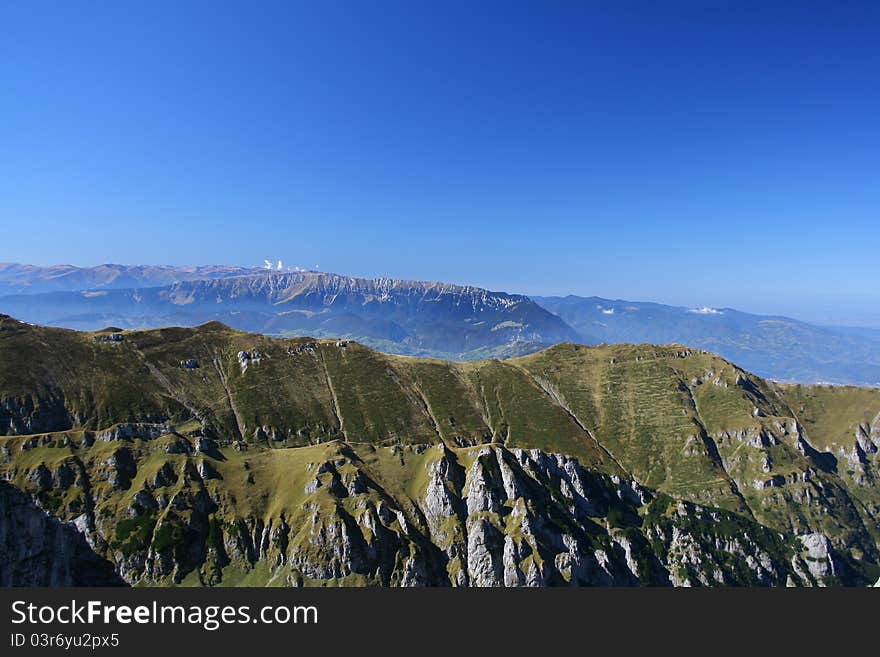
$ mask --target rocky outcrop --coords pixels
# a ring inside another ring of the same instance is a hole
[[[115,572],[114,564],[92,550],[85,537],[73,524],[65,523],[41,510],[30,498],[16,488],[4,482],[0,482],[0,586],[103,586],[124,585],[122,578]]]
[[[840,580],[842,574],[833,545],[821,534],[792,539],[735,514],[657,495],[629,479],[588,470],[570,456],[496,445],[455,449],[443,445],[358,449],[346,443],[294,450],[284,478],[302,482],[294,489],[272,483],[271,497],[260,492],[274,450],[229,459],[207,441],[189,453],[167,454],[152,440],[116,448],[109,459],[91,459],[87,453],[55,465],[40,464],[18,474],[19,485],[62,517],[74,514],[67,506],[50,504],[55,497],[83,489],[90,494],[77,519],[84,536],[30,504],[42,522],[18,522],[30,555],[16,555],[11,562],[32,564],[31,581],[66,582],[80,581],[48,558],[42,547],[61,540],[50,532],[72,532],[81,540],[71,557],[91,565],[99,554],[114,563],[119,576],[131,584],[201,583],[207,585],[244,581],[251,583],[499,587],[522,586],[624,586],[811,585]],[[244,479],[248,502],[233,499],[223,481]],[[399,479],[386,479],[393,468],[410,484],[402,490]],[[6,485],[22,501],[26,495]]]
[[[797,538],[803,546],[804,552],[801,563],[805,564],[810,576],[820,584],[829,578],[837,575],[839,567],[836,563],[831,543],[827,537],[821,534],[814,533],[800,536]]]
[[[22,398],[10,398],[0,399],[0,435],[4,434],[23,435],[62,430],[72,427],[74,423],[65,406],[63,396],[51,392],[36,399],[30,395]]]
[[[166,425],[159,423],[150,423],[140,422],[138,423],[124,423],[118,424],[107,430],[96,432],[94,436],[95,440],[101,440],[106,442],[131,440],[137,438],[144,440],[149,440],[157,438],[170,432],[170,430]]]

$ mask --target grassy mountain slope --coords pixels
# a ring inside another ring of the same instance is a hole
[[[656,496],[691,503],[679,516],[695,523],[696,507],[713,508],[753,527],[770,527],[791,542],[799,535],[821,553],[827,536],[838,571],[869,573],[878,560],[877,448],[880,428],[877,391],[778,386],[767,382],[710,353],[678,346],[620,345],[593,347],[565,344],[512,360],[454,363],[381,354],[356,344],[304,338],[278,339],[239,332],[216,323],[189,329],[86,333],[32,326],[4,317],[0,321],[0,428],[5,475],[64,518],[91,517],[93,537],[112,542],[113,524],[140,516],[129,498],[144,489],[156,500],[157,480],[188,478],[177,535],[169,528],[171,544],[191,530],[202,532],[215,506],[228,523],[234,518],[291,523],[304,493],[289,494],[292,506],[282,513],[273,491],[286,489],[285,477],[309,477],[310,451],[331,444],[354,451],[357,463],[376,461],[363,476],[380,481],[375,494],[404,508],[409,498],[422,514],[437,500],[412,489],[432,467],[413,457],[442,445],[465,459],[468,472],[482,445],[574,457],[586,471],[622,482],[633,480]],[[504,489],[508,505],[522,497],[545,523],[543,495],[534,483],[521,482],[532,493],[518,495],[497,462],[483,478]],[[495,527],[500,551],[512,529],[491,518],[477,530],[473,511],[461,517],[460,541]],[[423,550],[436,546],[451,560],[439,526],[424,534]],[[158,505],[142,529],[165,513],[173,496]],[[669,551],[658,546],[653,556],[669,566]],[[499,573],[474,571],[468,577],[490,581]],[[562,577],[558,569],[543,571],[542,582]],[[626,521],[650,542],[645,524]],[[629,510],[644,518],[648,501]],[[855,453],[859,470],[838,452]],[[205,568],[201,555],[187,572]],[[94,509],[106,505],[106,525]],[[195,527],[190,522],[195,507],[202,508]],[[457,495],[469,504],[470,497],[460,486]],[[319,503],[338,506],[342,496]],[[405,566],[388,567],[401,578]]]
[[[875,554],[878,533],[877,490],[873,485],[854,487],[843,463],[825,450],[830,436],[865,412],[859,388],[848,391],[857,397],[838,418],[827,418],[821,408],[814,410],[823,420],[817,427],[804,426],[793,409],[786,389],[755,377],[717,356],[680,347],[612,346],[596,347],[559,346],[523,359],[525,367],[548,386],[636,479],[678,497],[720,506],[754,517],[765,524],[799,534],[812,528],[838,537],[858,554]],[[878,469],[873,453],[863,464],[870,479]],[[856,437],[848,438],[847,449],[854,449]]]

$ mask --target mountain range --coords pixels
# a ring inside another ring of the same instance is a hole
[[[302,335],[355,338],[392,352],[468,359],[529,352],[554,343],[577,339],[579,335],[558,317],[521,295],[491,292],[475,287],[384,279],[368,280],[314,272],[295,272],[176,282],[170,286],[132,289],[107,289],[7,296],[0,298],[0,310],[29,322],[91,330],[114,324],[126,329],[176,325],[191,326],[214,320],[241,329],[276,335]]]
[[[32,294],[45,292],[99,289],[111,289],[160,286],[184,280],[209,279],[258,274],[263,269],[226,265],[183,266],[103,264],[91,267],[78,267],[64,264],[45,267],[14,263],[0,263],[0,295],[15,294]]]
[[[171,267],[104,265],[92,268],[52,267],[0,264],[0,311],[28,322],[91,331],[108,326],[147,328],[176,325],[191,326],[216,320],[238,329],[278,336],[335,337],[354,340],[389,353],[463,360],[524,355],[563,341],[586,343],[678,343],[713,351],[762,376],[788,382],[880,385],[880,329],[819,326],[780,316],[753,315],[729,308],[683,307],[591,297],[532,297],[444,283],[357,278],[317,272],[281,272],[231,266]]]
[[[236,331],[214,321],[195,328],[85,332],[34,326],[3,316],[0,320],[0,558],[4,583],[32,584],[521,586],[568,585],[866,585],[880,577],[880,469],[880,389],[784,385],[762,379],[712,353],[680,346],[562,344],[514,359],[455,362],[388,355],[349,341],[270,337]]]
[[[680,307],[654,303],[569,296],[565,297],[533,297],[534,301],[562,318],[582,336],[599,342],[658,343],[674,342],[713,351],[762,376],[789,382],[821,382],[880,386],[880,330],[868,328],[858,329],[814,325],[787,317],[750,314],[730,308]]]

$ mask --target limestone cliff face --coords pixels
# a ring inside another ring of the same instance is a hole
[[[204,438],[193,443],[179,437],[139,441],[122,431],[78,448],[78,455],[49,458],[30,468],[15,468],[7,473],[32,497],[74,522],[85,535],[45,514],[8,485],[3,490],[16,504],[7,504],[0,535],[6,543],[7,582],[70,584],[97,577],[96,552],[115,564],[115,570],[128,584],[236,584],[434,586],[603,586],[822,585],[829,583],[861,583],[857,574],[848,571],[825,536],[788,537],[732,513],[659,496],[630,480],[584,469],[574,457],[495,445],[453,449],[445,445],[377,447],[341,443],[282,450],[218,449]],[[27,538],[17,552],[10,550],[12,531]]]
[[[0,586],[104,586],[121,585],[125,583],[116,573],[113,564],[94,552],[76,527],[65,523],[41,510],[21,491],[4,482],[0,482]]]

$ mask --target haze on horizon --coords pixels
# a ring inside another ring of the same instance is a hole
[[[868,2],[741,5],[696,2],[549,7],[544,3],[450,3],[442,7],[386,2],[368,7],[296,3],[238,3],[206,11],[195,2],[142,8],[99,2],[47,8],[21,2],[0,7],[0,83],[11,102],[0,104],[0,196],[1,260],[35,264],[260,264],[265,259],[349,275],[447,281],[534,295],[584,295],[780,314],[826,324],[880,326],[880,137],[876,117],[880,115],[880,5]]]

